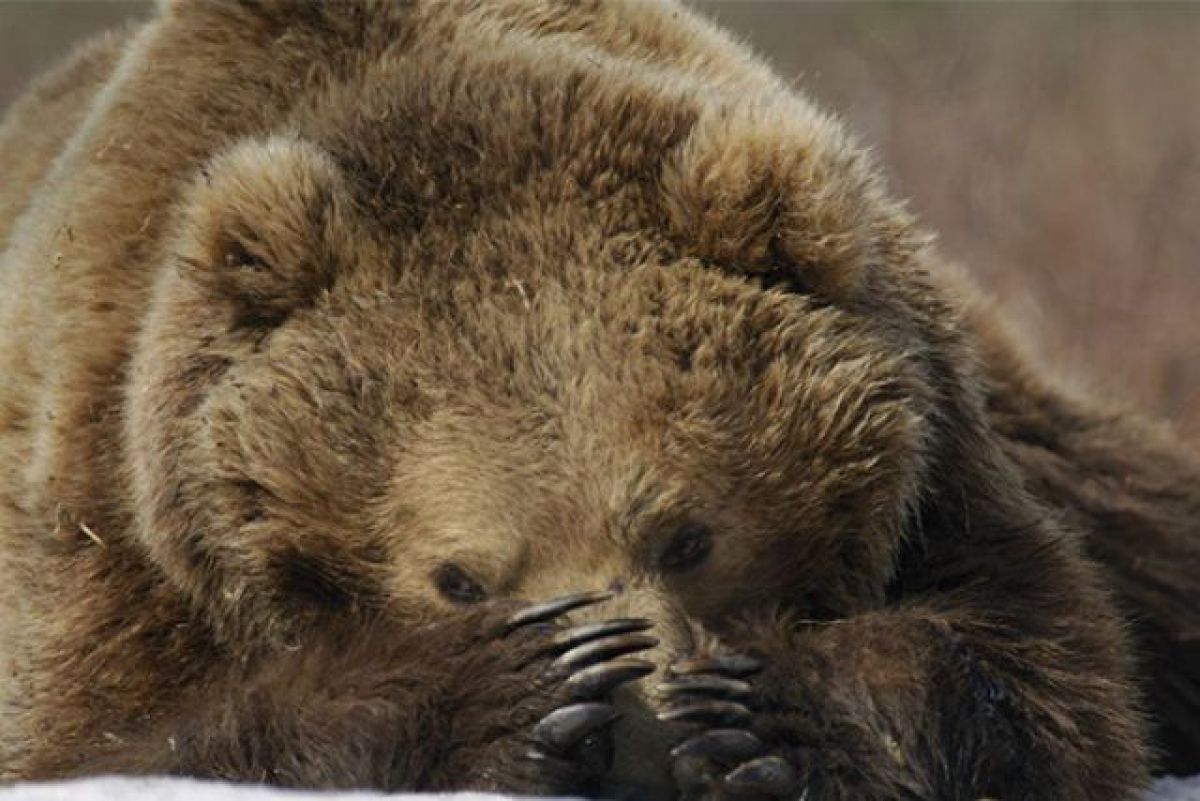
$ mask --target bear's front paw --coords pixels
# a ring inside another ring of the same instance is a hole
[[[666,681],[657,688],[666,705],[658,717],[665,722],[690,724],[701,729],[672,749],[673,773],[681,799],[685,801],[740,799],[784,799],[798,801],[808,796],[797,768],[782,756],[772,753],[751,730],[755,715],[753,688],[748,679],[761,670],[761,663],[747,656],[728,654],[685,659],[672,664]]]
[[[528,667],[535,670],[552,708],[533,724],[524,757],[545,768],[548,774],[574,777],[574,783],[600,778],[611,768],[614,750],[611,727],[619,715],[611,703],[611,694],[621,685],[641,678],[654,671],[654,664],[631,656],[659,645],[657,639],[645,633],[653,624],[644,618],[619,618],[565,627],[556,624],[560,617],[568,612],[608,600],[612,593],[580,593],[520,608],[506,619],[500,635],[504,639],[526,639]]]

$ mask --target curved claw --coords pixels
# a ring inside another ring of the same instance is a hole
[[[764,745],[752,732],[741,729],[712,729],[685,741],[671,750],[671,756],[675,759],[715,759],[731,763],[738,763],[756,756],[762,752]]]
[[[570,595],[531,605],[516,612],[505,621],[504,634],[510,633],[520,627],[549,620],[572,610],[611,599],[614,594],[608,591],[597,591]]]
[[[799,781],[796,771],[786,760],[778,756],[766,756],[746,762],[726,775],[724,780],[727,785],[739,789],[744,789],[781,797],[793,795],[797,789]]]
[[[619,715],[614,708],[607,704],[593,702],[574,704],[554,710],[535,725],[532,734],[536,743],[550,753],[556,755],[564,755],[593,732],[611,724],[617,720]]]
[[[751,685],[743,680],[728,678],[718,674],[699,673],[701,674],[686,675],[660,683],[657,688],[660,693],[669,697],[685,694],[698,696],[737,699],[749,698],[752,691]]]
[[[605,662],[587,667],[573,674],[563,683],[571,698],[578,700],[587,700],[604,696],[622,684],[641,678],[653,672],[655,668],[653,664],[644,660],[630,659],[619,659],[609,662]]]
[[[751,711],[741,704],[733,702],[709,700],[679,707],[661,712],[657,716],[660,721],[675,722],[698,723],[711,726],[729,727],[747,724],[752,718]]]
[[[736,678],[744,678],[761,671],[763,667],[762,663],[753,657],[737,654],[703,657],[697,657],[681,660],[670,666],[669,671],[670,676],[686,676],[705,673],[714,673]]]
[[[690,798],[702,794],[704,789],[712,784],[714,780],[710,763],[704,758],[684,757],[673,761],[672,766],[672,773],[682,798]]]
[[[630,634],[586,642],[564,653],[554,661],[552,668],[574,670],[627,654],[652,648],[658,645],[658,639],[648,635]]]
[[[557,633],[552,639],[552,649],[558,651],[566,651],[590,641],[613,635],[635,633],[641,632],[652,628],[653,624],[650,620],[643,618],[618,618],[600,622],[575,626]]]

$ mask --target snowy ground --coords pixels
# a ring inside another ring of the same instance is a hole
[[[71,783],[17,786],[0,790],[0,801],[366,801],[373,799],[395,801],[401,796],[387,796],[365,793],[292,793],[251,786],[239,786],[183,780],[102,778]],[[1145,801],[1200,801],[1200,776],[1189,780],[1168,779],[1159,782],[1146,797]],[[409,796],[414,801],[497,801],[497,797],[463,792],[462,794]]]
[[[1162,780],[1152,788],[1151,792],[1147,794],[1146,801],[1200,801],[1200,776],[1196,776],[1189,779],[1166,779]]]
[[[307,793],[283,791],[262,787],[187,780],[101,778],[64,783],[19,785],[0,791],[1,801],[374,801],[408,799],[424,801],[499,801],[496,796],[474,793],[446,794],[427,794],[416,796],[387,796],[371,793]]]

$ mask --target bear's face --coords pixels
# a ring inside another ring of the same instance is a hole
[[[652,246],[620,247],[588,231],[586,213],[536,211],[536,227],[517,214],[460,238],[452,252],[389,238],[361,224],[337,168],[320,149],[296,139],[277,139],[237,149],[213,163],[194,189],[135,354],[129,432],[143,543],[176,582],[233,630],[278,637],[324,614],[383,609],[419,620],[492,598],[537,598],[586,589],[621,587],[627,611],[664,621],[669,647],[686,649],[697,628],[718,631],[736,617],[765,609],[838,616],[878,602],[922,475],[926,412],[921,371],[884,331],[829,302],[774,290]]]
[[[687,265],[649,266],[577,278],[463,290],[427,355],[400,369],[427,392],[426,415],[394,445],[397,455],[378,494],[381,534],[395,543],[391,596],[431,588],[451,604],[496,597],[541,598],[591,588],[623,587],[626,611],[664,622],[680,617],[714,628],[731,617],[793,598],[796,612],[840,613],[876,601],[897,533],[891,527],[913,491],[910,478],[918,472],[921,425],[903,400],[903,363],[878,357],[879,343],[854,337],[841,314]],[[412,305],[401,301],[395,314],[416,314]]]

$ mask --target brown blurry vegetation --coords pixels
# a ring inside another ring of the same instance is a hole
[[[1176,421],[1188,437],[1200,440],[1200,4],[916,4],[717,1],[697,4],[745,38],[827,107],[838,110],[876,151],[898,190],[941,239],[944,252],[968,266],[1021,321],[1021,328],[1048,363],[1097,392],[1134,402]],[[147,11],[146,3],[0,2],[0,108],[12,100],[24,83],[87,33]]]

